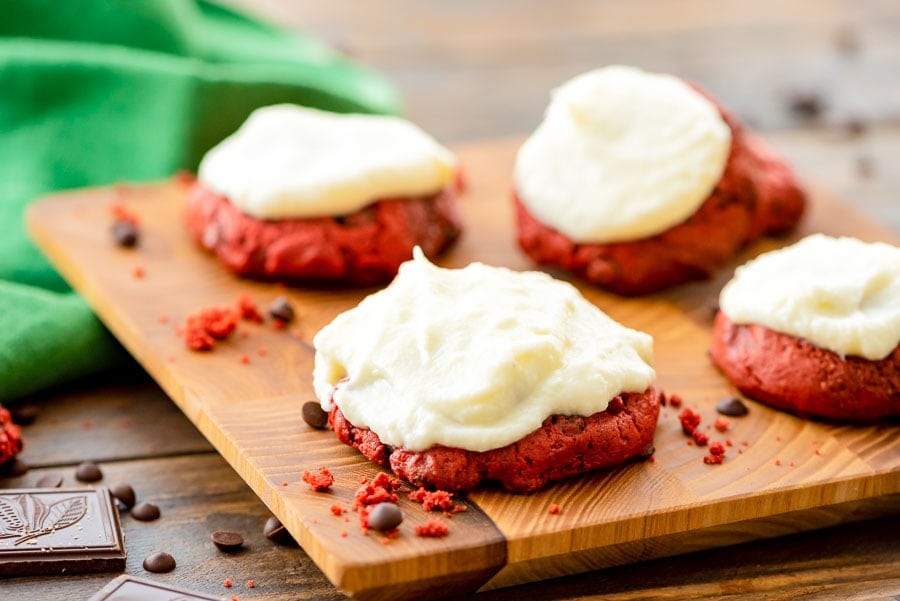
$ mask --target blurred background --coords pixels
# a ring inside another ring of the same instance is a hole
[[[553,2],[534,0],[457,1],[389,0],[362,3],[345,0],[228,0],[226,4],[245,9],[271,22],[311,33],[386,75],[401,90],[407,115],[447,144],[528,133],[539,121],[551,89],[574,75],[606,64],[619,63],[675,74],[700,84],[788,156],[805,179],[859,206],[865,212],[900,232],[900,170],[894,168],[900,156],[900,3],[895,0],[728,0],[573,0]]]

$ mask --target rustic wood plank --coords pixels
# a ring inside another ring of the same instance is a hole
[[[860,3],[807,0],[787,4],[773,1],[653,0],[636,3],[620,0],[567,2],[565,8],[537,0],[493,2],[488,6],[474,0],[454,3],[452,10],[438,2],[389,1],[366,5],[344,1],[231,0],[237,4],[284,25],[314,33],[387,74],[400,87],[408,101],[409,115],[450,142],[522,133],[533,126],[543,110],[550,89],[575,74],[603,64],[624,63],[677,74],[701,82],[739,114],[766,129],[797,125],[785,99],[795,91],[813,91],[825,96],[825,118],[840,119],[849,115],[872,121],[897,120],[895,99],[900,95],[900,81],[883,77],[900,62],[900,44],[894,30],[900,9],[889,0]],[[842,46],[842,32],[850,32],[855,40],[855,51]]]
[[[120,372],[89,378],[70,386],[49,391],[24,402],[36,407],[39,412],[34,424],[25,427],[23,433],[25,445],[20,458],[33,467],[71,465],[89,460],[98,462],[115,461],[151,456],[186,454],[211,451],[212,447],[163,392],[140,369],[127,369]]]
[[[302,550],[276,545],[264,537],[262,527],[271,514],[219,455],[209,452],[203,454],[103,464],[104,479],[96,484],[108,486],[118,482],[132,483],[139,501],[151,501],[160,507],[161,517],[155,522],[140,522],[123,512],[122,521],[128,555],[125,572],[228,598],[235,594],[242,599],[344,599]],[[39,599],[43,601],[58,601],[87,598],[118,574],[16,578],[0,582],[0,597],[7,599]],[[244,551],[234,554],[220,553],[211,542],[210,535],[215,530],[239,531],[245,539]],[[176,570],[168,574],[148,574],[142,567],[143,557],[160,550],[173,554],[177,563]],[[21,478],[0,480],[2,487],[21,487],[48,473],[62,473],[69,484],[73,482],[73,468],[36,469]],[[227,577],[235,584],[230,590],[222,585]],[[89,414],[91,405],[81,404],[84,414]],[[255,589],[247,589],[246,582],[254,579]]]
[[[139,497],[160,504],[162,516],[157,522],[141,523],[124,514],[122,519],[129,556],[125,573],[148,577],[229,598],[232,593],[245,600],[264,596],[272,601],[303,599],[344,599],[302,549],[276,546],[262,536],[261,528],[270,513],[234,471],[215,453],[190,456],[128,461],[104,466],[105,477],[100,486],[123,481],[134,483]],[[883,518],[851,525],[619,567],[527,585],[493,590],[466,598],[488,601],[571,599],[669,599],[727,595],[743,599],[786,598],[800,587],[808,593],[838,591],[841,599],[867,598],[900,592],[896,576],[900,567],[895,542],[900,535],[900,520]],[[58,601],[87,598],[115,576],[110,574],[5,579],[0,586],[8,598]],[[246,551],[233,555],[220,554],[212,547],[208,534],[217,529],[237,530],[244,536]],[[179,566],[169,575],[148,575],[140,565],[144,555],[163,549],[175,555]],[[39,469],[21,479],[0,481],[0,486],[22,486],[47,473],[62,472],[69,478],[71,470]],[[226,577],[235,583],[231,590],[221,586]],[[246,589],[246,579],[254,579],[257,589]],[[91,405],[85,402],[81,409],[88,416]]]
[[[730,537],[719,528],[703,544],[726,544],[786,530],[742,527],[745,522],[825,507],[833,509],[900,491],[900,455],[892,450],[893,427],[884,425],[848,430],[803,420],[758,405],[727,434],[749,445],[731,451],[725,466],[704,466],[701,450],[686,445],[673,410],[664,411],[656,438],[657,460],[570,480],[526,497],[485,489],[469,496],[499,528],[498,532],[474,510],[454,517],[452,535],[439,541],[417,539],[410,530],[427,516],[410,511],[402,538],[383,548],[371,535],[348,545],[340,522],[326,519],[335,500],[350,506],[359,473],[374,474],[373,466],[325,433],[310,431],[300,420],[300,405],[311,396],[312,351],[307,342],[269,325],[243,326],[245,332],[212,353],[200,354],[186,350],[172,327],[201,306],[230,304],[240,292],[250,290],[262,305],[284,291],[275,285],[238,281],[193,247],[185,233],[176,229],[185,189],[175,184],[75,192],[32,207],[28,223],[39,244],[226,459],[291,530],[318,565],[340,587],[361,596],[388,597],[425,587],[472,586],[506,563],[494,583],[506,584],[599,567],[602,563],[577,561],[580,554],[606,555],[614,563],[632,556],[611,551],[641,540],[667,541],[652,548],[655,555],[680,552],[680,535],[735,525]],[[715,400],[734,391],[711,366],[706,356],[709,334],[708,319],[698,319],[698,306],[706,315],[721,283],[720,279],[641,299],[622,299],[578,283],[584,294],[616,319],[655,335],[659,385],[679,393],[711,423]],[[442,262],[458,266],[476,260],[518,268],[531,267],[514,245],[508,180],[516,140],[475,144],[460,150],[472,187],[461,208],[468,232]],[[808,219],[792,239],[762,242],[748,249],[735,263],[812,231],[854,234],[866,239],[891,239],[891,233],[870,223],[847,207],[817,193]],[[287,292],[299,310],[302,338],[307,338],[339,312],[357,302],[363,292],[296,289]],[[115,199],[126,203],[141,216],[142,248],[130,252],[112,246],[106,237],[107,205]],[[326,464],[337,476],[333,494],[315,494],[298,482],[303,470]],[[269,351],[244,365],[239,359],[261,346]],[[820,521],[788,520],[794,529],[822,526]],[[565,508],[559,516],[548,515],[546,508],[553,501]],[[142,279],[130,276],[136,264],[145,269]]]

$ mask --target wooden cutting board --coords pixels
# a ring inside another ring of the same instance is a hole
[[[811,422],[750,402],[749,416],[731,419],[727,432],[709,431],[712,440],[731,440],[723,465],[703,464],[704,450],[688,444],[672,407],[662,408],[653,460],[563,481],[533,495],[517,495],[486,487],[465,497],[469,509],[448,519],[450,534],[442,539],[416,537],[412,528],[434,516],[405,498],[400,500],[406,516],[398,538],[385,544],[376,533],[363,534],[352,517],[331,515],[334,502],[350,508],[360,473],[373,477],[377,467],[337,441],[331,432],[311,430],[301,419],[301,403],[311,399],[312,337],[324,324],[371,292],[285,287],[236,279],[190,242],[181,221],[186,187],[176,181],[144,186],[120,186],[63,193],[34,204],[26,216],[33,238],[72,285],[83,294],[101,318],[276,515],[338,588],[360,598],[432,597],[515,584],[619,564],[810,529],[897,511],[900,491],[900,454],[897,425],[841,426]],[[616,320],[654,335],[658,385],[701,413],[705,427],[714,423],[716,401],[736,392],[711,366],[706,352],[717,294],[736,264],[815,231],[896,242],[896,236],[818,191],[800,230],[789,239],[757,243],[712,280],[640,299],[624,299],[581,285],[583,293]],[[438,263],[460,267],[475,260],[517,269],[533,268],[515,245],[509,187],[516,140],[500,140],[458,148],[470,183],[461,208],[467,229],[459,244]],[[188,315],[203,307],[230,305],[240,292],[250,292],[261,307],[285,293],[297,307],[298,320],[283,332],[269,324],[242,324],[237,334],[208,354],[188,351],[175,331]],[[138,249],[116,248],[109,235],[112,203],[123,202],[140,217],[141,241]],[[337,477],[331,493],[315,493],[299,480],[304,470],[326,465]],[[560,506],[558,515],[548,512],[551,503]]]

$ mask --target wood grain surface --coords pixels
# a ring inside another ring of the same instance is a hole
[[[504,586],[617,564],[822,526],[890,510],[886,496],[900,492],[900,454],[893,443],[895,426],[839,427],[805,421],[755,404],[749,417],[732,420],[732,429],[719,437],[734,440],[724,466],[705,466],[701,449],[687,445],[673,409],[664,409],[657,435],[655,461],[569,480],[527,497],[489,489],[470,494],[471,510],[452,518],[451,535],[440,541],[416,538],[410,528],[428,517],[408,503],[401,538],[385,546],[328,515],[334,501],[350,506],[359,473],[375,474],[374,467],[326,433],[310,431],[299,419],[300,404],[312,396],[310,381],[312,351],[307,340],[337,313],[355,304],[364,292],[298,289],[287,290],[301,315],[297,328],[289,333],[266,326],[242,326],[246,334],[205,355],[186,350],[172,327],[203,306],[230,304],[241,291],[251,291],[263,307],[284,288],[237,280],[193,247],[178,224],[186,188],[173,184],[75,192],[34,205],[27,220],[35,240],[130,350],[274,513],[282,519],[324,573],[341,589],[366,598],[460,592],[481,586]],[[654,335],[659,384],[702,413],[707,425],[715,418],[714,402],[733,391],[706,360],[711,309],[728,268],[716,279],[641,299],[621,299],[581,285],[584,294],[619,321]],[[458,149],[471,184],[462,206],[467,229],[462,241],[441,263],[458,266],[476,260],[522,269],[530,266],[514,245],[508,181],[516,139],[471,145]],[[850,234],[865,239],[891,239],[893,235],[816,192],[810,215],[793,238],[753,245],[735,263],[811,231]],[[135,252],[114,248],[107,236],[110,203],[123,202],[141,217],[142,244]],[[302,471],[326,464],[337,475],[333,494],[312,493],[299,481]],[[550,502],[564,508],[558,516],[547,513]],[[143,268],[143,278],[132,277],[135,266]]]
[[[787,3],[776,0],[642,0],[567,0],[564,4],[519,0],[478,1],[394,0],[366,3],[349,0],[224,0],[279,24],[324,39],[385,74],[404,95],[408,116],[446,143],[528,133],[539,120],[550,87],[583,70],[613,61],[673,72],[699,82],[775,143],[808,181],[814,181],[883,226],[900,233],[900,171],[891,167],[900,153],[900,108],[896,75],[900,61],[900,5],[894,0],[804,0]],[[344,599],[302,549],[273,546],[259,532],[270,512],[149,377],[129,371],[104,374],[38,394],[25,402],[41,409],[37,421],[24,429],[26,461],[39,468],[19,479],[0,479],[0,487],[29,485],[46,472],[61,472],[70,485],[75,463],[100,458],[108,484],[119,478],[134,483],[140,497],[167,496],[163,517],[150,525],[124,519],[129,557],[127,573],[146,576],[139,563],[149,549],[176,553],[178,569],[152,578],[231,599]],[[480,601],[685,599],[796,600],[896,599],[900,592],[900,521],[895,514],[862,522],[620,566],[460,597]],[[0,598],[58,601],[88,598],[114,576],[98,575],[17,578],[0,582]],[[213,527],[240,530],[247,540],[248,551],[231,558],[216,551],[207,538]],[[796,92],[819,99],[824,110],[813,116],[790,109]],[[223,578],[235,580],[234,589],[223,588]],[[255,590],[243,585],[255,577]],[[782,532],[790,532],[790,515]]]

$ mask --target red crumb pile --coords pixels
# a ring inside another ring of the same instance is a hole
[[[330,489],[334,482],[334,478],[330,471],[325,466],[317,468],[316,472],[311,472],[308,470],[304,470],[302,477],[302,481],[308,484],[312,490],[319,492],[323,492]]]
[[[449,529],[447,524],[438,518],[431,518],[423,524],[415,526],[415,532],[417,536],[424,537],[435,537],[437,538],[447,536]]]
[[[234,307],[210,307],[204,308],[188,316],[183,331],[183,336],[186,346],[190,349],[196,351],[208,351],[213,349],[217,341],[225,340],[236,330],[239,319],[255,323],[262,323],[264,319],[251,295],[247,293],[242,293],[237,297]],[[250,356],[245,354],[239,360],[245,364],[250,363]]]
[[[442,490],[429,491],[422,487],[410,492],[408,496],[412,501],[422,504],[424,511],[441,510],[448,516],[466,510],[466,506],[454,503],[453,498],[453,493],[448,491]]]

